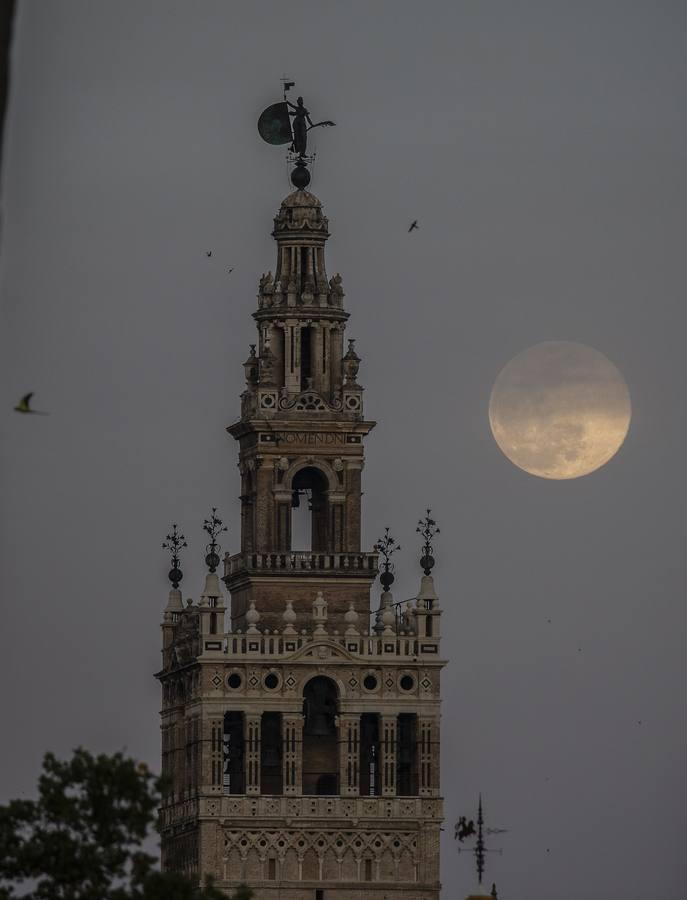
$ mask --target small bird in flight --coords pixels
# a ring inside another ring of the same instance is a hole
[[[229,269],[228,267],[228,274],[230,274],[234,271],[234,267],[230,267]]]
[[[48,415],[49,413],[42,411],[38,411],[30,407],[30,401],[35,392],[30,392],[24,396],[14,408],[15,411],[25,414],[29,414]]]
[[[212,250],[208,250],[207,252],[206,250],[206,255],[209,259],[212,255]]]
[[[419,227],[418,222],[417,220],[413,220],[408,230],[409,234],[412,230],[420,228]]]

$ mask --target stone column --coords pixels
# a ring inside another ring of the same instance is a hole
[[[435,793],[434,787],[438,782],[438,759],[436,766],[434,759],[435,723],[431,718],[419,718],[418,723],[418,734],[419,790],[420,796],[429,796]]]
[[[223,782],[223,719],[214,717],[210,718],[204,717],[201,721],[200,764],[200,779],[201,790],[205,792],[221,793]]]
[[[311,325],[311,370],[313,389],[324,394],[323,385],[323,378],[322,367],[324,330],[321,324],[314,322]]]
[[[346,475],[346,495],[344,552],[359,552],[361,537],[361,480],[362,460],[351,460],[347,462]]]
[[[343,381],[342,359],[343,347],[343,327],[334,325],[329,331],[329,352],[330,362],[329,366],[330,372],[330,388],[333,395],[341,389]]]
[[[360,714],[343,714],[338,717],[339,727],[339,754],[340,796],[359,796]]]
[[[320,359],[321,363],[320,388],[321,392],[327,399],[331,399],[331,387],[330,372],[331,370],[330,327],[328,323],[320,323],[320,339],[321,355]]]
[[[330,493],[329,497],[330,513],[330,533],[329,548],[331,552],[338,553],[345,551],[344,543],[344,502],[339,500],[333,500]]]
[[[283,760],[283,782],[285,795],[302,795],[302,732],[304,723],[302,714],[297,714],[284,714],[282,720]]]
[[[272,487],[273,477],[273,468],[266,466],[258,466],[254,474],[256,486],[255,533],[254,539],[255,551],[263,553],[273,551],[273,527],[274,508]]]
[[[291,394],[300,392],[300,333],[299,320],[295,319],[287,319],[285,324],[284,337],[285,383],[288,392]]]
[[[396,716],[380,715],[381,726],[380,763],[382,796],[392,796],[396,794],[396,766],[397,720]]]
[[[291,497],[289,494],[288,499],[276,498],[275,508],[276,512],[276,534],[275,549],[279,552],[288,552],[291,548],[291,522],[292,510]]]
[[[244,736],[245,756],[245,782],[247,795],[255,795],[260,793],[260,734],[261,718],[260,714],[245,714],[245,732]]]

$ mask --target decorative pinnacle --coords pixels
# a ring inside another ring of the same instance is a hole
[[[481,791],[479,795],[478,816],[478,832],[475,852],[478,876],[478,883],[481,884],[485,866],[485,856],[484,858],[485,849],[483,837],[483,816]]]
[[[393,572],[394,568],[391,558],[394,553],[401,549],[400,545],[396,543],[396,541],[390,534],[390,529],[387,525],[383,537],[379,538],[373,546],[374,551],[379,553],[384,558],[383,566],[383,570],[380,576],[380,581],[385,592],[388,591],[394,580]]]
[[[437,527],[436,522],[431,516],[431,509],[427,508],[425,519],[419,520],[416,532],[422,535],[424,542],[422,550],[423,554],[420,560],[420,564],[424,571],[424,575],[429,575],[435,564],[435,560],[433,556],[433,548],[432,543],[436,534],[440,533],[440,529]]]
[[[208,566],[210,573],[214,573],[220,562],[220,558],[218,552],[220,548],[217,537],[220,533],[228,531],[221,518],[216,515],[217,508],[213,507],[211,511],[211,517],[204,520],[203,528],[210,537],[210,541],[206,546],[207,554],[205,558],[206,565]]]
[[[166,540],[162,544],[162,548],[168,550],[171,556],[172,567],[168,574],[169,579],[174,587],[176,590],[183,577],[183,573],[179,567],[180,561],[179,553],[181,549],[188,546],[184,535],[178,532],[177,524],[174,522],[172,532],[166,536]]]
[[[479,798],[477,825],[476,833],[472,819],[468,823],[465,816],[458,820],[455,837],[461,842],[466,838],[477,835],[476,845],[472,848],[459,848],[457,852],[474,852],[477,867],[478,883],[481,885],[485,867],[485,854],[491,852],[502,853],[501,849],[486,848],[484,841],[484,833],[504,833],[509,829],[483,829],[484,823],[481,792]],[[492,887],[492,897],[496,897],[495,887]]]

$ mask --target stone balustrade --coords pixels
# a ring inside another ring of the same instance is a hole
[[[332,634],[298,634],[246,632],[226,634],[222,636],[204,635],[204,655],[219,654],[232,657],[264,657],[272,659],[292,656],[307,645],[314,644],[317,659],[326,659],[338,655],[338,647],[347,655],[369,658],[381,658],[398,657],[410,659],[429,656],[438,657],[440,641],[436,638],[421,638],[413,634],[368,635]]]
[[[226,554],[224,559],[225,579],[240,572],[259,573],[264,574],[273,571],[282,574],[292,572],[301,575],[310,572],[320,575],[324,572],[330,572],[337,575],[362,575],[373,577],[378,573],[378,553],[354,552],[328,553],[305,551],[290,551],[271,553],[240,553],[232,555]]]

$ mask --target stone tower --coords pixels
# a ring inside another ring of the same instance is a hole
[[[285,198],[273,223],[277,252],[276,273],[261,277],[255,318],[259,337],[246,362],[240,420],[227,429],[238,442],[241,483],[241,552],[225,555],[223,581],[232,599],[228,610],[218,574],[216,530],[212,531],[206,583],[198,601],[182,605],[177,564],[163,622],[162,760],[173,786],[162,807],[162,866],[202,877],[210,873],[227,893],[245,881],[262,900],[439,900],[439,842],[442,807],[439,784],[440,688],[440,610],[430,571],[433,564],[428,543],[422,563],[425,571],[417,597],[401,605],[392,599],[388,566],[382,566],[384,591],[371,621],[370,591],[378,572],[379,553],[361,550],[361,482],[365,439],[375,424],[363,416],[363,390],[357,380],[360,361],[350,340],[344,353],[345,308],[341,277],[327,278],[324,257],[329,223],[316,196],[300,188]]]

